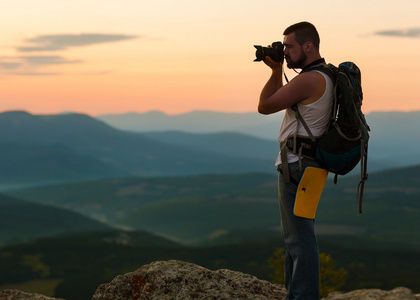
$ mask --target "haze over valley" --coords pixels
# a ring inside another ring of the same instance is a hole
[[[92,117],[82,114],[34,115],[21,111],[11,111],[0,114],[0,218],[0,274],[0,289],[18,285],[19,289],[28,288],[34,279],[51,288],[50,294],[69,299],[89,299],[93,288],[121,273],[158,259],[180,259],[194,262],[213,269],[228,268],[244,271],[268,280],[270,272],[266,261],[276,248],[283,246],[280,236],[277,194],[277,177],[274,161],[278,151],[277,133],[280,116],[265,118],[255,114],[234,114],[210,112],[194,112],[186,115],[170,116],[160,113]],[[403,285],[418,292],[420,268],[420,235],[411,228],[420,228],[419,209],[420,145],[401,147],[411,143],[419,113],[378,113],[366,115],[372,130],[369,152],[369,176],[364,193],[362,214],[358,216],[356,199],[359,168],[351,174],[340,178],[336,186],[328,179],[317,213],[317,228],[321,251],[332,255],[338,266],[346,268],[350,275],[344,290],[368,287],[387,289]],[[81,287],[79,296],[71,295],[74,284]]]

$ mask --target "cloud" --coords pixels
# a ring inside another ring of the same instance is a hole
[[[40,71],[39,69],[44,67],[53,65],[72,64],[82,63],[84,61],[78,60],[70,60],[65,58],[61,56],[53,55],[48,56],[18,56],[0,57],[0,68],[3,74],[11,75],[26,76],[46,76],[59,75],[63,73],[57,72],[48,72]]]
[[[416,27],[418,28],[412,28],[400,30],[390,30],[378,31],[374,33],[377,35],[389,36],[398,37],[403,37],[416,38],[420,38],[420,27]]]
[[[14,62],[0,61],[0,68],[3,69],[9,69],[7,70],[15,69],[19,68],[22,64],[19,62]]]
[[[63,73],[53,72],[16,72],[12,73],[7,74],[9,75],[26,76],[53,76],[60,75]]]
[[[26,39],[25,42],[31,44],[30,46],[20,46],[15,48],[20,52],[50,51],[54,51],[63,50],[72,47],[77,47],[114,42],[116,42],[138,38],[139,37],[134,35],[112,34],[104,34],[93,33],[89,34],[68,34],[46,35],[40,35],[33,38]]]
[[[23,60],[25,62],[31,65],[36,65],[40,66],[45,65],[50,65],[69,64],[80,63],[83,61],[79,60],[69,60],[63,57],[59,56],[20,56],[22,57],[17,57]]]
[[[78,60],[70,60],[58,55],[52,55],[48,56],[6,56],[0,57],[0,68],[5,69],[10,69],[8,70],[16,69],[27,66],[31,66],[34,67],[51,65],[72,64],[81,63],[84,61]]]
[[[86,34],[66,34],[44,35],[39,35],[32,38],[25,39],[20,46],[15,46],[16,56],[4,56],[0,57],[0,73],[7,75],[30,76],[49,76],[66,74],[66,72],[60,71],[59,72],[47,70],[51,67],[67,64],[78,64],[87,63],[83,60],[77,59],[70,59],[57,54],[58,51],[74,47],[81,47],[99,44],[112,43],[139,38],[139,36],[131,35],[117,34],[84,33]],[[113,72],[109,70],[85,70],[79,73],[81,74],[97,75],[106,74]],[[48,55],[41,55],[48,51]],[[65,70],[65,68],[60,69]]]

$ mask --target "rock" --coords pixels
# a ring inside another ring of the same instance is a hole
[[[2,290],[4,291],[0,291],[0,300],[65,300],[63,299],[57,298],[53,298],[38,294],[35,294],[27,293],[17,290]]]
[[[390,291],[385,291],[377,289],[367,289],[357,290],[343,294],[339,293],[332,293],[327,297],[322,300],[420,300],[420,295],[414,295],[412,291],[408,289],[403,287],[399,287],[394,289]]]
[[[155,299],[159,300],[186,299],[205,299],[212,300],[217,299],[221,300],[238,299],[269,300],[284,299],[286,295],[284,286],[271,283],[257,278],[251,275],[225,269],[213,271],[191,263],[174,260],[169,261],[158,261],[144,266],[134,272],[118,276],[109,283],[100,285],[93,296],[93,300],[128,300]],[[420,300],[420,295],[414,295],[412,291],[402,286],[389,291],[385,291],[377,289],[364,289],[343,293],[333,293],[321,300]],[[65,300],[60,298],[52,298],[38,294],[31,294],[15,290],[0,291],[0,300]]]
[[[264,280],[260,280],[253,276],[246,274],[225,269],[214,271],[205,268],[191,263],[174,260],[168,261],[158,261],[144,266],[137,270],[137,271],[118,276],[109,283],[100,285],[93,296],[93,300],[128,300],[151,299],[246,299],[261,300],[266,299],[284,299],[286,294],[284,287],[280,285],[276,285]]]

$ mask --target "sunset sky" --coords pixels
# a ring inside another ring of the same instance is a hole
[[[283,40],[282,32],[287,26],[300,21],[310,21],[317,27],[321,37],[321,53],[327,61],[336,64],[346,60],[354,61],[361,68],[365,112],[397,110],[401,111],[420,110],[420,0],[385,1],[373,0],[334,1],[204,0],[122,0],[118,1],[98,0],[59,1],[55,0],[14,0],[0,6],[0,80],[0,111],[24,110],[34,114],[52,114],[70,111],[92,115],[159,110],[169,114],[176,114],[199,110],[208,110],[226,112],[255,112],[260,91],[271,71],[262,63],[253,62],[255,54],[254,44],[267,45],[274,41]],[[294,70],[286,70],[290,78],[294,76]]]

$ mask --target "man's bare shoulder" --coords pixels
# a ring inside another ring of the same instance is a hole
[[[289,82],[290,86],[296,89],[305,88],[315,88],[319,86],[320,85],[325,84],[325,80],[323,76],[323,75],[318,72],[314,71],[311,71],[307,72],[301,73],[295,77]]]
[[[297,79],[297,82],[293,89],[305,89],[307,92],[307,97],[299,102],[303,105],[312,103],[321,98],[325,91],[326,85],[326,81],[324,77],[321,73],[315,71],[303,72],[294,78]]]

